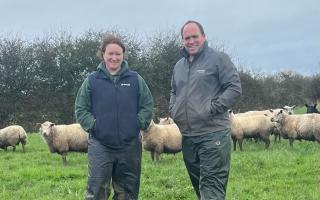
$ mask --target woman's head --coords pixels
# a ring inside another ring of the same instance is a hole
[[[113,72],[117,72],[121,67],[121,65],[124,59],[125,49],[125,47],[120,38],[113,35],[106,35],[103,40],[100,47],[99,51],[97,52],[97,56],[105,62],[107,68],[111,73]]]

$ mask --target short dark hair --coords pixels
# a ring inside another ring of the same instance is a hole
[[[104,37],[102,42],[97,52],[97,56],[102,60],[103,60],[103,55],[105,51],[107,45],[111,44],[115,44],[119,45],[122,49],[123,53],[125,53],[125,46],[122,41],[120,37],[110,34],[106,34]]]
[[[196,21],[190,20],[186,22],[181,28],[181,36],[183,39],[183,30],[185,26],[191,23],[195,23],[198,27],[202,35],[205,36],[204,30],[202,25],[198,22]]]

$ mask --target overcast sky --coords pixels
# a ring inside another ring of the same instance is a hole
[[[0,36],[5,36],[17,34],[24,38],[29,39],[42,36],[58,30],[66,30],[75,35],[81,34],[90,29],[97,30],[115,28],[146,38],[160,32],[179,31],[182,24],[190,19],[199,21],[204,27],[208,39],[213,43],[219,43],[226,47],[228,53],[245,68],[261,72],[272,73],[286,70],[292,70],[307,75],[320,73],[320,0],[314,0],[191,0],[160,0],[156,1],[148,0],[115,0],[111,1],[103,0],[56,0],[52,1],[38,0],[0,0]]]

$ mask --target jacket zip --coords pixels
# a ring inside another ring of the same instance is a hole
[[[117,134],[116,132],[117,136],[118,142],[120,145],[121,146],[122,144],[121,143],[119,129],[119,124],[118,124],[119,122],[118,117],[119,113],[118,115],[119,110],[118,99],[117,92],[118,94],[118,87],[117,82],[118,84],[119,80],[115,80],[114,84],[115,88],[115,92],[116,108],[116,113],[117,129]],[[120,80],[120,77],[119,78]]]
[[[186,98],[185,104],[186,116],[187,124],[188,128],[190,131],[191,132],[192,132],[189,119],[188,114],[188,98],[189,94],[188,96],[189,90],[190,74],[191,67],[192,63],[187,60],[189,68],[188,72],[187,83]]]

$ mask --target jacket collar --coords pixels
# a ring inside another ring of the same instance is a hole
[[[128,63],[128,62],[124,60],[121,65],[121,69],[114,75],[111,75],[109,71],[108,71],[106,67],[105,62],[102,61],[99,65],[98,64],[97,71],[103,76],[100,78],[104,77],[110,79],[112,79],[112,77],[117,76],[121,76],[126,72],[129,70]]]

